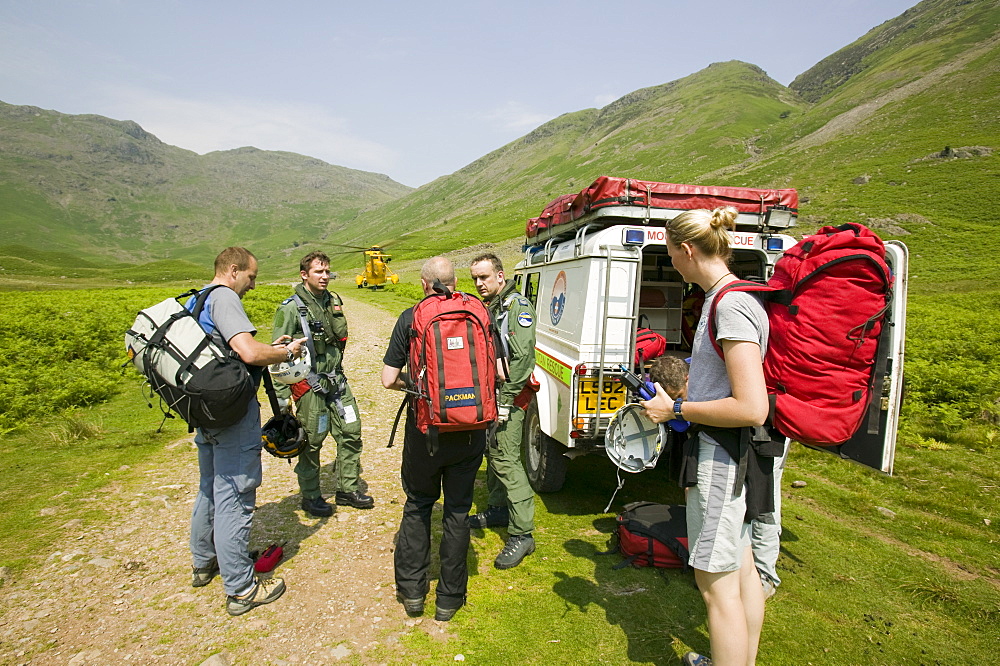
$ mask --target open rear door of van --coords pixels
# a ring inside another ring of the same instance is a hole
[[[880,342],[880,362],[877,357],[872,371],[877,374],[872,407],[858,430],[851,439],[839,446],[809,447],[829,452],[892,475],[899,415],[902,395],[908,270],[908,250],[904,244],[898,241],[887,241],[885,245],[887,262],[894,275],[893,291],[888,320],[883,328],[883,338]]]

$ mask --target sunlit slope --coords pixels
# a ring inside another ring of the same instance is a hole
[[[924,282],[976,280],[991,277],[1000,245],[995,239],[997,210],[1000,205],[1000,114],[997,107],[1000,91],[1000,3],[928,0],[880,27],[797,78],[793,85],[804,97],[823,92],[811,109],[788,118],[792,134],[757,159],[719,177],[746,183],[767,182],[784,177],[802,193],[806,225],[860,221],[874,225],[884,236],[903,238],[915,253],[918,286]]]
[[[803,196],[803,231],[827,221],[891,218],[878,229],[886,236],[905,235],[920,248],[922,234],[932,233],[936,247],[953,245],[965,266],[975,260],[963,247],[970,241],[964,232],[981,233],[974,221],[995,210],[997,164],[992,149],[1000,144],[997,40],[1000,9],[998,1],[928,0],[876,28],[799,76],[787,89],[753,65],[739,62],[718,63],[683,79],[630,94],[604,108],[566,114],[456,172],[359,218],[378,240],[395,239],[398,254],[412,248],[444,249],[519,236],[526,217],[537,215],[546,202],[560,194],[577,191],[602,174],[677,182],[798,188]],[[947,146],[959,150],[954,157],[933,158]]]
[[[818,63],[785,88],[752,63],[720,62],[682,79],[631,93],[605,107],[567,113],[449,175],[413,191],[378,174],[349,170],[299,155],[244,148],[201,156],[163,143],[134,123],[0,104],[0,243],[79,256],[102,265],[179,259],[206,266],[222,245],[245,244],[261,256],[264,273],[287,268],[305,248],[386,244],[397,260],[521,236],[525,222],[555,196],[580,190],[601,174],[689,183],[799,188],[803,232],[825,221],[872,220],[884,236],[904,235],[914,249],[954,254],[953,266],[977,272],[983,265],[978,248],[995,257],[992,230],[997,201],[998,93],[1000,0],[926,0]],[[338,256],[336,267],[357,269],[359,254]]]
[[[703,173],[736,163],[758,153],[756,142],[767,127],[806,107],[794,94],[753,65],[735,61],[715,64],[681,80],[634,92],[600,110],[590,109],[560,116],[522,138],[491,153],[464,168],[359,218],[382,241],[404,235],[396,242],[402,252],[411,247],[446,248],[509,238],[523,233],[524,219],[537,214],[549,199],[584,187],[601,174],[627,175],[638,178],[679,182],[696,181]],[[782,185],[782,179],[761,185]]]

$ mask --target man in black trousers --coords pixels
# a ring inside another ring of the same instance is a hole
[[[422,615],[429,584],[431,515],[433,506],[444,491],[443,532],[440,547],[440,573],[436,593],[436,621],[449,621],[465,603],[468,578],[467,555],[470,542],[470,528],[466,520],[472,504],[475,478],[482,462],[486,444],[486,430],[439,433],[434,453],[429,450],[428,437],[418,429],[411,400],[406,419],[401,471],[402,486],[407,497],[398,534],[394,563],[397,598],[411,617]],[[411,307],[402,313],[396,323],[384,359],[382,382],[386,389],[401,390],[409,386],[409,379],[402,370],[407,364],[413,315]],[[453,263],[444,257],[433,257],[426,262],[421,271],[421,282],[425,295],[431,295],[436,281],[454,291],[456,280]]]

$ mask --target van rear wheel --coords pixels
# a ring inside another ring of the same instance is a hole
[[[564,484],[567,470],[567,458],[562,454],[564,447],[541,430],[537,401],[533,399],[526,411],[522,440],[522,460],[531,487],[537,492],[542,493],[560,491]]]

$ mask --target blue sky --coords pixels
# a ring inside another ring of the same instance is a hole
[[[632,91],[682,78],[718,61],[742,60],[759,66],[784,85],[818,61],[914,5],[916,0],[688,0],[463,2],[440,0],[397,2],[174,0],[0,0],[0,101],[36,106],[72,114],[90,113],[137,122],[165,142],[201,153],[252,145],[262,149],[293,151],[351,168],[384,173],[406,185],[417,186],[453,172],[563,113],[603,106]]]

